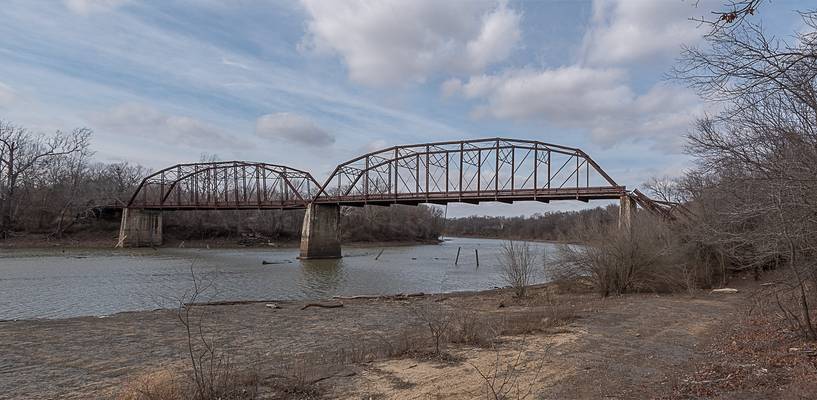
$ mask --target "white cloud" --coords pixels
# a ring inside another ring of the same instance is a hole
[[[473,77],[459,88],[458,92],[465,97],[482,102],[474,110],[474,116],[516,120],[532,120],[549,122],[556,126],[586,129],[595,142],[608,145],[627,139],[640,138],[650,138],[665,150],[676,150],[693,119],[702,113],[700,99],[687,89],[658,84],[642,95],[636,94],[630,87],[624,70],[612,68],[588,68],[572,66],[555,69],[537,70],[510,70],[498,75],[485,75]]]
[[[256,134],[261,137],[267,138],[282,139],[286,141],[315,146],[327,146],[333,144],[335,140],[334,136],[322,129],[312,121],[302,116],[290,113],[275,113],[261,116],[256,123]]]
[[[66,7],[71,11],[77,14],[86,15],[96,12],[101,12],[110,10],[130,0],[64,0]]]
[[[507,7],[505,1],[485,0],[461,2],[451,1],[419,0],[408,1],[396,0],[372,2],[361,0],[339,1],[301,0],[311,18],[307,24],[307,34],[302,43],[302,47],[325,53],[336,53],[345,61],[351,79],[359,83],[376,86],[422,82],[436,73],[476,73],[508,56],[519,41],[521,14]]]
[[[590,29],[585,34],[583,47],[586,62],[596,65],[612,65],[637,61],[643,61],[655,56],[674,56],[678,54],[682,44],[694,44],[702,38],[704,30],[687,19],[711,8],[706,4],[699,4],[697,8],[691,2],[646,0],[594,0]],[[700,3],[712,3],[705,0]]]
[[[192,117],[167,114],[149,105],[138,103],[129,103],[115,107],[107,112],[94,115],[90,120],[104,129],[121,133],[142,136],[172,144],[183,144],[191,147],[218,148],[227,148],[246,147],[247,143],[231,135],[225,133],[216,127]]]
[[[14,90],[10,87],[4,83],[0,82],[0,107],[6,107],[12,104],[16,97]]]

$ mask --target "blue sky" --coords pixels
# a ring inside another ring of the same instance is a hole
[[[643,0],[575,1],[427,0],[395,1],[161,0],[4,0],[0,16],[0,118],[44,132],[86,125],[94,130],[93,147],[98,161],[132,161],[155,169],[214,153],[220,158],[272,162],[309,170],[321,182],[335,165],[364,152],[396,144],[500,136],[539,140],[583,148],[620,183],[634,188],[651,176],[679,175],[690,164],[683,152],[683,139],[693,120],[718,106],[704,103],[691,91],[663,79],[683,44],[698,45],[705,30],[687,18],[706,14],[723,1]],[[808,8],[808,1],[779,0],[766,4],[753,19],[785,38],[803,25],[794,10]],[[451,206],[449,215],[490,214],[514,215],[586,206],[572,203]]]

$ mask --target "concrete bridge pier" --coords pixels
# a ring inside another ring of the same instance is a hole
[[[619,229],[625,229],[630,230],[632,226],[632,219],[634,214],[636,210],[636,203],[629,195],[625,194],[620,197],[620,205],[618,225]]]
[[[124,208],[122,211],[122,216],[118,242],[116,247],[141,247],[158,246],[162,244],[162,214],[160,210],[155,210]]]
[[[307,206],[303,222],[300,247],[300,259],[317,259],[342,258],[340,240],[340,206],[336,204],[318,204],[312,203]]]

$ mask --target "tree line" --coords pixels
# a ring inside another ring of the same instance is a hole
[[[451,236],[459,236],[493,238],[521,240],[569,241],[575,241],[580,238],[575,233],[586,226],[599,227],[618,223],[618,205],[609,205],[603,208],[599,207],[576,211],[559,211],[543,213],[536,213],[530,216],[501,217],[491,216],[472,216],[460,218],[454,218],[446,220],[445,234]]]
[[[125,206],[141,181],[152,172],[148,168],[125,162],[110,163],[94,162],[91,147],[92,130],[80,127],[69,132],[58,131],[50,134],[37,133],[8,121],[0,120],[0,240],[20,236],[41,235],[48,239],[84,232],[113,238],[119,226],[115,215],[103,215],[102,210]],[[304,211],[243,210],[239,211],[184,211],[164,213],[166,238],[179,240],[225,238],[246,242],[263,241],[293,241],[299,238]],[[386,207],[346,208],[342,210],[342,233],[346,241],[425,241],[438,239],[442,232],[444,218],[438,208],[393,206]],[[202,155],[202,161],[216,161],[218,156]]]

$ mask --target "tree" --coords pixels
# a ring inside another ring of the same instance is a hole
[[[0,120],[0,177],[0,233],[0,237],[6,237],[13,228],[18,190],[26,179],[30,179],[56,158],[77,154],[87,154],[89,142],[92,131],[87,128],[77,128],[67,135],[59,131],[50,136],[39,134],[34,134],[27,129],[13,124],[9,122]]]
[[[536,255],[531,250],[528,242],[521,242],[507,241],[502,244],[500,259],[501,273],[504,281],[513,288],[517,297],[523,298],[527,296],[527,287],[534,283],[536,272]]]
[[[723,104],[723,112],[700,119],[691,137],[688,152],[697,158],[698,167],[678,183],[692,203],[698,217],[688,232],[691,238],[714,248],[736,268],[760,270],[785,266],[786,278],[774,295],[792,298],[792,302],[778,302],[782,311],[805,338],[817,339],[817,330],[811,316],[817,297],[817,206],[817,113],[817,12],[802,12],[802,16],[806,27],[789,42],[769,37],[760,26],[747,23],[733,29],[716,31],[708,37],[706,47],[686,49],[675,74],[705,97]]]

